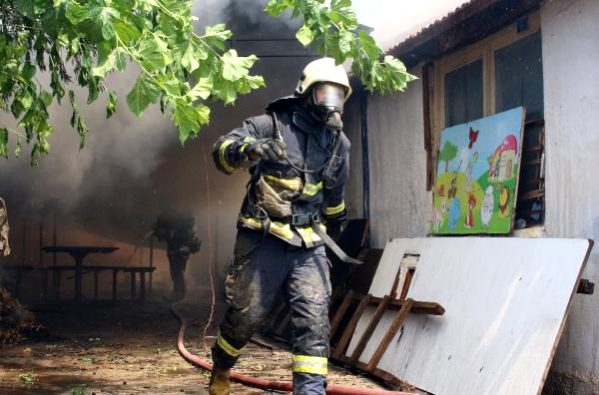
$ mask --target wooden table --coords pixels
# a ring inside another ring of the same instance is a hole
[[[118,250],[118,247],[92,246],[47,246],[42,248],[45,253],[67,253],[71,255],[75,262],[75,301],[77,302],[82,299],[82,286],[83,264],[85,257],[90,254],[108,254]]]

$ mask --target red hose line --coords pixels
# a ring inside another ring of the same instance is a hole
[[[176,316],[181,325],[179,330],[177,342],[177,348],[179,353],[186,361],[195,366],[210,371],[212,370],[212,364],[196,355],[192,354],[185,346],[184,341],[185,332],[187,327],[187,322],[172,304],[171,309],[172,313]],[[231,380],[247,386],[265,390],[283,391],[290,392],[294,391],[290,382],[285,382],[256,378],[232,372],[230,376]],[[383,390],[377,389],[366,389],[333,385],[328,385],[325,392],[330,395],[415,395],[410,393]]]

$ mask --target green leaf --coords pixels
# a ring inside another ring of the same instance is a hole
[[[308,46],[314,39],[314,33],[308,26],[304,25],[296,32],[296,37],[304,47]]]
[[[222,56],[223,66],[222,78],[229,81],[236,81],[244,77],[249,73],[249,69],[257,59],[257,57],[253,55],[246,57],[238,57],[236,50],[231,49]]]
[[[126,45],[132,45],[141,37],[141,33],[135,26],[120,19],[113,22],[116,33],[121,41]]]
[[[152,103],[156,102],[160,94],[160,90],[156,86],[152,80],[145,76],[140,76],[137,80],[134,86],[127,96],[127,102],[131,111],[138,116],[142,115],[144,110]]]
[[[288,1],[274,0],[270,0],[265,9],[266,12],[275,17],[277,17],[281,15],[285,10],[291,6]]]
[[[196,53],[193,47],[190,42],[181,59],[181,64],[190,72],[192,72],[199,67],[199,61],[196,57]]]
[[[142,63],[147,70],[150,71],[162,70],[164,67],[172,62],[172,58],[170,56],[170,51],[166,42],[156,35],[152,33],[142,38],[139,46],[138,55]]]
[[[200,126],[207,123],[210,115],[210,110],[206,105],[201,105],[197,107],[193,107],[183,99],[178,99],[175,103],[175,109],[173,115],[174,120],[179,129],[179,138],[182,145],[191,137],[196,135],[199,131]]]
[[[25,79],[29,81],[35,75],[36,71],[36,66],[30,62],[26,62],[23,64],[22,77]]]
[[[25,16],[29,17],[33,17],[34,15],[34,8],[35,0],[14,0],[14,4],[18,11],[19,11]]]
[[[20,138],[17,138],[15,152],[14,150],[15,156],[15,157],[19,157],[21,155],[22,149],[22,144]]]
[[[376,61],[383,51],[378,47],[374,39],[368,33],[364,31],[360,31],[358,35],[361,46],[364,51],[369,58]]]
[[[355,38],[354,34],[348,31],[342,31],[340,33],[338,47],[339,51],[344,55],[346,55],[351,51],[352,47],[352,43],[354,42]]]
[[[0,157],[4,157],[4,158],[8,159],[8,130],[5,128],[0,128]]]
[[[110,91],[108,97],[106,105],[106,110],[107,114],[106,117],[109,118],[116,112],[118,104],[118,99],[116,94],[114,91]]]
[[[98,65],[92,69],[92,75],[98,77],[103,78],[110,72],[116,68],[117,64],[117,56],[116,52],[111,52],[108,56],[103,59],[101,64],[99,58]]]
[[[212,80],[207,78],[200,78],[196,84],[187,94],[192,100],[199,98],[206,100],[210,96],[212,92],[213,86]]]

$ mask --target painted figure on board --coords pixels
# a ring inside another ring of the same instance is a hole
[[[500,189],[499,198],[499,213],[500,217],[504,218],[508,216],[509,212],[510,191],[507,187],[502,185]]]
[[[453,196],[449,205],[448,218],[448,228],[451,230],[455,230],[459,219],[461,215],[461,205],[460,200]]]
[[[440,208],[436,207],[433,208],[432,221],[432,229],[434,233],[439,232],[443,224],[444,220],[445,213],[447,212],[447,197],[442,197]]]
[[[468,193],[467,208],[467,214],[465,218],[465,227],[469,229],[473,227],[474,227],[474,210],[476,206],[477,201],[473,193],[469,192],[471,193]]]
[[[471,188],[473,179],[472,178],[472,174],[475,166],[478,160],[478,152],[474,152],[472,157],[469,161],[466,168],[467,185],[466,188],[469,189]]]
[[[474,130],[471,126],[469,129],[469,144],[468,148],[471,149],[472,149],[474,144],[477,140],[479,132],[479,130]]]
[[[493,212],[494,204],[493,187],[489,185],[486,189],[484,198],[482,203],[480,216],[483,227],[488,227],[489,223],[490,223]]]

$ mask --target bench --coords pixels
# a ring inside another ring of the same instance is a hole
[[[117,295],[118,273],[121,272],[130,274],[130,299],[135,300],[144,301],[146,297],[146,273],[153,273],[156,268],[154,267],[115,266],[102,266],[90,265],[83,268],[83,275],[92,272],[94,275],[94,299],[97,300],[99,292],[99,273],[103,271],[112,271],[112,300],[117,301]],[[60,284],[62,272],[71,271],[75,272],[77,266],[73,265],[58,265],[47,267],[41,270],[53,273],[52,277],[53,289],[56,300],[60,300]],[[139,295],[137,295],[137,274],[139,274]]]

